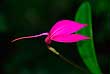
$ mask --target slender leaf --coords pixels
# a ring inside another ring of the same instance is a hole
[[[89,36],[90,38],[90,40],[81,41],[77,43],[78,49],[79,52],[81,57],[83,60],[85,64],[88,68],[92,74],[101,74],[100,68],[98,64],[95,52],[94,44],[93,40],[92,29],[92,25],[91,12],[91,8],[89,3],[88,2],[84,2],[79,8],[76,14],[75,21],[82,23],[88,24],[89,25],[85,28],[77,32],[79,34],[86,35],[84,36]]]

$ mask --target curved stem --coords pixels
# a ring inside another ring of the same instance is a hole
[[[48,32],[44,33],[42,33],[38,35],[30,36],[20,37],[13,40],[10,42],[14,42],[22,39],[35,38],[45,35],[48,35]]]

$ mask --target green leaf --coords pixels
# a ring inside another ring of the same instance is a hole
[[[94,44],[93,40],[92,29],[92,25],[91,12],[91,8],[89,3],[88,2],[84,2],[79,8],[77,12],[75,17],[75,21],[86,24],[88,24],[88,26],[81,30],[76,33],[84,35],[87,36],[89,36],[91,38],[88,40],[81,41],[77,43],[78,48],[78,52],[79,52],[81,57],[83,60],[83,61],[88,68],[92,74],[101,74],[100,68],[98,64],[95,52]]]

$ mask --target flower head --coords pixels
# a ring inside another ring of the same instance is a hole
[[[48,32],[37,35],[31,36],[22,37],[14,39],[12,42],[16,42],[15,41],[27,38],[32,38],[41,37],[39,36],[47,35],[46,39],[45,37],[45,42],[46,44],[50,44],[52,40],[57,42],[61,42],[68,43],[77,42],[81,40],[85,40],[90,38],[89,37],[78,34],[73,34],[73,33],[78,31],[88,25],[84,24],[83,24],[70,20],[61,20],[57,22],[56,23],[51,29],[49,32],[48,34]]]

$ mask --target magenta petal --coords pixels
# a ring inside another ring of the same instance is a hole
[[[51,38],[51,40],[59,42],[69,43],[73,42],[77,42],[81,40],[85,40],[90,38],[89,37],[78,34],[70,34],[66,35],[68,34],[64,34],[62,35],[58,35]]]
[[[49,33],[50,33],[50,36],[54,36],[62,34],[70,34],[71,33],[76,32],[82,28],[88,25],[84,24],[81,24],[77,22],[70,20],[60,20],[62,21],[58,21],[52,28]]]

